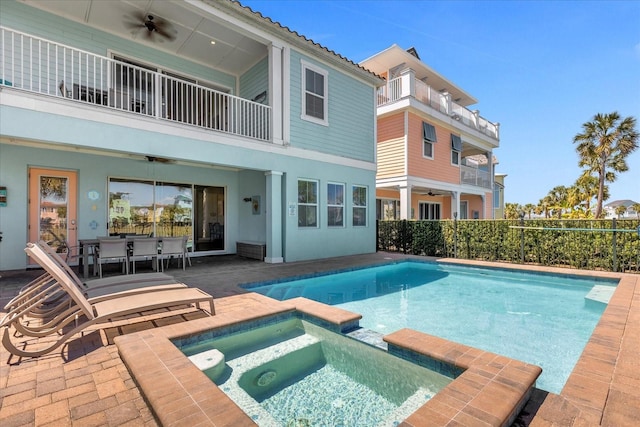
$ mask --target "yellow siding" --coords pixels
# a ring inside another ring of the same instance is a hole
[[[387,178],[405,174],[404,158],[405,152],[405,147],[404,138],[395,139],[378,143],[377,148],[378,169],[376,176],[378,178]]]

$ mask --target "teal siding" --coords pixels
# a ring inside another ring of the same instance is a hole
[[[96,54],[106,56],[110,50],[127,57],[164,68],[171,71],[183,73],[195,78],[205,80],[230,88],[232,94],[235,89],[235,77],[226,73],[199,64],[184,60],[179,57],[110,34],[96,29],[92,29],[74,21],[67,20],[32,7],[21,4],[13,0],[0,0],[0,25],[84,50]]]
[[[291,50],[291,90],[290,94],[291,108],[291,146],[372,162],[375,158],[375,141],[374,137],[375,121],[374,88],[325,65],[302,55],[297,51]],[[328,72],[328,126],[321,125],[301,119],[302,107],[302,78],[301,73],[302,67],[301,60],[312,63]]]
[[[240,77],[240,91],[239,96],[246,99],[254,99],[255,96],[268,89],[268,57],[265,57]],[[268,105],[268,98],[260,102],[263,104]]]

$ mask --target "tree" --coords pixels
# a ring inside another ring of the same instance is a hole
[[[631,209],[636,212],[636,218],[640,218],[640,203],[635,203],[631,205]]]
[[[528,217],[528,219],[531,219],[532,213],[535,212],[536,208],[536,206],[530,203],[523,205],[523,209],[525,213]]]
[[[519,214],[521,210],[521,206],[519,204],[515,203],[506,203],[505,206],[505,219],[519,219]]]
[[[639,132],[635,129],[636,119],[632,117],[621,118],[617,111],[609,114],[598,113],[594,116],[593,120],[582,125],[582,132],[574,136],[574,143],[578,144],[576,149],[580,158],[579,167],[585,167],[589,173],[594,173],[598,179],[598,188],[596,203],[595,218],[601,218],[605,189],[605,182],[613,182],[616,178],[615,172],[624,172],[629,169],[625,159],[628,155],[638,148]]]
[[[553,213],[558,215],[558,219],[562,219],[562,214],[565,209],[568,208],[568,189],[564,186],[560,185],[555,187],[550,191],[546,197],[549,204],[549,208]]]
[[[619,218],[624,217],[622,216],[626,213],[627,209],[624,205],[620,205],[615,208],[615,212],[618,217]]]

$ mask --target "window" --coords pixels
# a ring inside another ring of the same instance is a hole
[[[460,154],[462,150],[462,144],[461,137],[457,135],[451,134],[451,163],[454,165],[460,165]]]
[[[398,200],[384,199],[376,199],[376,220],[395,220],[400,218],[400,203]]]
[[[298,182],[298,227],[317,227],[318,199],[318,181],[300,179]]]
[[[333,227],[344,227],[344,192],[345,188],[344,184],[329,183],[327,187],[327,216],[328,226]]]
[[[500,194],[501,196],[501,191],[502,189],[500,185],[496,183],[494,183],[493,198],[493,207],[497,209],[501,207],[500,201],[501,199]]]
[[[327,100],[328,92],[328,80],[327,72],[303,61],[302,68],[302,83],[303,93],[302,106],[303,110],[302,115],[302,119],[307,120],[326,125],[328,124],[327,110],[328,104]]]
[[[458,216],[459,219],[468,219],[468,201],[464,200],[466,201],[460,201],[460,212]]]
[[[367,226],[367,188],[363,186],[354,185],[352,188],[353,198],[353,226]]]
[[[419,219],[424,220],[437,220],[441,219],[440,216],[440,203],[419,202]]]
[[[433,158],[434,148],[433,144],[438,141],[436,139],[436,134],[435,127],[429,123],[423,122],[423,157]]]

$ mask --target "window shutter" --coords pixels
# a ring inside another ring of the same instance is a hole
[[[427,140],[431,142],[436,142],[436,134],[435,127],[429,123],[423,122],[423,139]]]
[[[462,142],[460,136],[452,134],[451,135],[451,145],[453,150],[460,152],[462,151]]]

